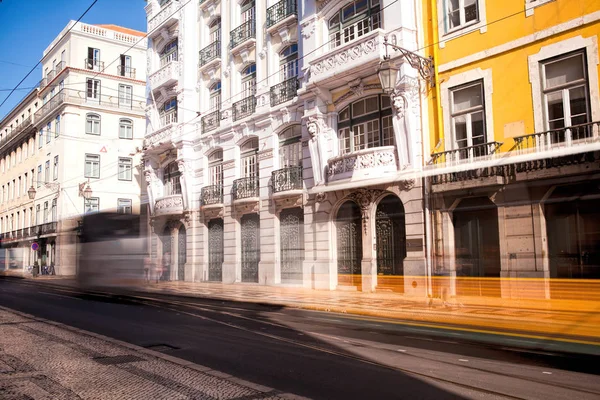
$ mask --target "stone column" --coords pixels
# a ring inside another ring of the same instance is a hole
[[[180,222],[178,221],[170,221],[168,224],[170,232],[171,238],[171,246],[170,269],[170,280],[174,281],[178,279],[178,252],[179,246],[178,242]]]

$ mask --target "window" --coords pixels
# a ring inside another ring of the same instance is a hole
[[[53,180],[57,180],[58,178],[58,169],[59,157],[57,154],[54,158],[53,173]]]
[[[48,222],[48,216],[49,216],[48,212],[49,210],[48,205],[48,201],[45,201],[44,204],[43,218],[43,222],[46,223]]]
[[[41,222],[40,215],[40,210],[41,208],[39,203],[37,206],[36,204],[36,218],[35,222],[38,226]]]
[[[117,212],[123,214],[131,214],[132,212],[132,200],[130,199],[118,199]]]
[[[26,173],[24,174],[23,187],[23,194],[27,194],[28,186],[27,188],[28,182],[28,174]]]
[[[483,81],[477,81],[459,87],[451,88],[451,126],[454,144],[454,148],[459,149],[483,144],[486,142],[484,96],[483,89]]]
[[[255,16],[255,1],[253,0],[245,0],[241,5],[241,20],[242,24],[251,21],[253,21]]]
[[[178,167],[177,162],[172,162],[165,168],[163,182],[165,193],[166,196],[170,195],[181,194],[180,177],[181,174]]]
[[[341,111],[338,115],[338,136],[340,153],[343,154],[356,151],[367,148],[391,145],[394,145],[394,137],[392,125],[392,113],[389,96],[383,95],[378,95],[365,98],[353,103]]]
[[[132,86],[128,85],[119,85],[119,106],[122,107],[131,107],[132,105],[132,90],[133,90]]]
[[[221,20],[222,19],[218,18],[212,22],[209,27],[209,39],[210,43],[213,43],[220,42],[221,38]]]
[[[210,109],[213,110],[220,110],[221,102],[221,81],[217,81],[217,82],[213,84],[210,88]]]
[[[86,134],[99,135],[100,135],[100,116],[96,114],[87,114],[86,117]]]
[[[280,78],[282,82],[286,80],[291,79],[297,77],[298,73],[298,44],[293,44],[285,48],[280,54]]]
[[[165,45],[165,46],[160,54],[160,67],[164,66],[172,61],[177,61],[178,57],[178,40],[176,39]]]
[[[169,124],[177,122],[177,98],[172,98],[164,103],[162,108],[160,112],[161,118],[162,126],[165,126]]]
[[[125,119],[121,119],[119,123],[119,138],[122,139],[131,139],[133,138],[132,125],[133,124],[131,120]]]
[[[121,53],[120,58],[119,75],[124,76],[130,77],[134,77],[133,74],[132,63],[131,56],[122,54]]]
[[[379,0],[357,0],[345,6],[329,20],[328,24],[329,32],[329,40],[330,48],[335,48],[353,40],[381,27],[381,17]]]
[[[47,183],[50,181],[50,162],[49,160],[45,162],[45,169],[44,182]]]
[[[87,199],[84,199],[84,213],[87,214],[91,213],[95,213],[99,211],[99,198],[95,197]]]
[[[22,179],[20,176],[18,179],[18,184],[16,188],[17,192],[16,196],[18,197],[16,198],[20,197],[21,193]]]
[[[590,116],[586,62],[585,52],[576,52],[542,62],[542,79],[546,120],[546,129],[551,130],[577,125],[584,124],[590,121]]]
[[[479,21],[478,0],[446,0],[446,31],[450,31]]]
[[[56,222],[57,220],[57,199],[53,199],[52,201],[51,210],[51,220],[52,222]]]
[[[244,143],[241,147],[241,167],[242,177],[248,178],[253,177],[258,178],[259,174],[258,165],[257,152],[258,154],[258,138],[252,138]]]
[[[223,170],[222,166],[223,160],[223,150],[215,150],[210,154],[208,158],[209,164],[209,173],[210,185],[217,186],[223,186]]]
[[[58,137],[60,134],[60,115],[57,115],[55,121],[55,137]]]
[[[40,165],[38,166],[37,177],[37,187],[39,188],[41,186],[42,180],[42,166]]]
[[[41,149],[43,145],[43,129],[40,129],[38,139],[38,147]]]
[[[301,125],[295,125],[288,128],[282,132],[279,136],[280,147],[279,151],[281,168],[284,168],[292,166],[302,166],[302,156],[301,133]]]
[[[244,98],[250,97],[255,95],[256,91],[256,64],[251,64],[245,68],[242,72],[242,90]]]
[[[46,128],[46,144],[50,143],[51,139],[51,133],[52,129],[51,122],[48,122]]]
[[[92,79],[87,79],[87,86],[86,97],[87,101],[98,102],[100,101],[101,91],[101,84],[100,80]]]
[[[130,158],[119,158],[118,165],[118,179],[121,180],[131,181],[132,179],[132,159]]]
[[[100,178],[100,155],[86,154],[85,157],[85,167],[84,176],[87,178]]]
[[[102,67],[101,65],[100,56],[100,50],[95,48],[89,47],[88,50],[88,57],[86,60],[86,65],[87,69],[93,70],[100,71]]]

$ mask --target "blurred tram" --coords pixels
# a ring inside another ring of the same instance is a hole
[[[90,288],[113,287],[128,287],[137,285],[144,281],[144,271],[143,262],[147,252],[146,239],[140,237],[140,215],[101,212],[84,215],[80,229],[80,245],[78,251],[78,281],[81,286]]]

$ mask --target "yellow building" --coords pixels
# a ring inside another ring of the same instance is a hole
[[[430,97],[430,147],[432,151],[427,180],[433,207],[435,272],[451,276],[490,277],[485,286],[453,284],[451,291],[456,295],[488,293],[505,297],[556,297],[560,295],[549,278],[600,278],[600,121],[598,36],[600,32],[600,2],[593,0],[433,0],[424,2],[429,52],[434,58],[436,78],[435,94]],[[499,278],[545,278],[519,281]]]

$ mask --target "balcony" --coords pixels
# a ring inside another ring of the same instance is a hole
[[[385,33],[382,29],[377,29],[327,51],[310,62],[310,67],[311,75],[309,84],[325,83],[327,88],[332,88],[339,84],[337,80],[339,76],[344,76],[344,80],[351,80],[364,77],[361,75],[364,70],[371,70],[375,71],[386,53],[383,45]]]
[[[39,109],[35,112],[34,116],[36,121],[40,121],[47,116],[57,108],[64,103],[66,96],[66,90],[62,89],[45,104]]]
[[[351,178],[354,180],[379,178],[388,175],[397,173],[398,169],[396,155],[396,150],[395,146],[384,146],[380,147],[368,148],[334,157],[328,160],[328,180],[332,181]]]
[[[183,198],[181,194],[172,195],[163,197],[156,200],[154,208],[154,216],[179,215],[183,214]]]
[[[84,62],[84,68],[88,70],[91,70],[99,72],[103,72],[104,70],[104,62],[96,59],[92,59],[86,58]]]
[[[272,185],[273,193],[278,193],[287,191],[298,190],[302,190],[303,186],[303,170],[302,166],[288,166],[288,167],[274,171],[272,173]]]
[[[255,20],[249,20],[236,28],[230,32],[230,49],[232,53],[236,51],[238,47],[251,40],[254,40],[255,36]]]
[[[595,143],[600,143],[600,121],[583,124],[521,136],[514,138],[515,146],[518,154],[524,154],[550,152],[562,152],[575,149],[580,146]]]
[[[233,201],[235,202],[240,200],[245,201],[247,200],[252,201],[258,201],[259,193],[259,181],[258,177],[245,177],[234,180],[232,188],[232,193]]]
[[[232,108],[232,115],[233,121],[236,121],[246,117],[254,113],[256,106],[256,100],[255,96],[249,96],[244,99],[237,102],[233,103]]]
[[[49,222],[39,225],[38,226],[38,234],[41,235],[52,234],[57,232],[57,222]]]
[[[56,72],[56,75],[60,74],[60,73],[66,66],[66,62],[64,61],[62,61],[58,63],[55,68]]]
[[[175,130],[176,125],[178,121],[177,114],[177,110],[173,110],[169,112],[163,113],[160,117],[160,128],[156,129],[149,135],[145,138],[144,142],[144,146],[151,148],[155,148],[160,149],[166,145],[170,144],[174,138],[172,136]]]
[[[166,86],[174,84],[178,81],[179,75],[179,65],[176,59],[167,63],[163,66],[157,71],[149,76],[149,80],[152,90],[156,90],[158,88],[162,86]]]
[[[199,53],[199,65],[201,68],[205,66],[215,64],[220,63],[221,55],[221,41],[216,41],[203,48]]]
[[[215,111],[202,117],[201,121],[202,127],[202,133],[206,133],[216,129],[220,126],[220,111]]]
[[[434,165],[452,165],[471,162],[480,159],[490,157],[495,153],[502,144],[499,142],[490,142],[482,144],[460,148],[432,154],[432,160]]]
[[[206,186],[201,189],[201,206],[219,205],[223,205],[223,188],[221,184],[217,185]]]
[[[56,71],[54,70],[50,71],[49,71],[46,77],[46,79],[48,83],[52,81],[55,77],[56,75]]]
[[[271,107],[284,103],[296,97],[297,91],[299,87],[299,83],[298,78],[294,77],[284,81],[270,88],[270,101]]]
[[[0,149],[7,143],[8,143],[14,138],[18,137],[19,134],[26,132],[33,128],[32,118],[33,117],[29,116],[22,121],[18,126],[11,131],[9,131],[6,135],[2,135],[0,139]]]
[[[269,33],[277,28],[281,25],[288,21],[295,21],[297,18],[297,5],[296,0],[282,0],[267,9],[267,17],[266,26]]]
[[[135,79],[136,75],[136,69],[131,67],[122,65],[118,65],[117,68],[117,75],[124,77],[132,78]]]
[[[148,19],[148,32],[153,32],[157,34],[159,33],[159,30],[154,31],[157,27],[162,25],[169,26],[171,25],[179,20],[179,11],[181,7],[180,0],[172,0],[163,5],[157,13]]]

